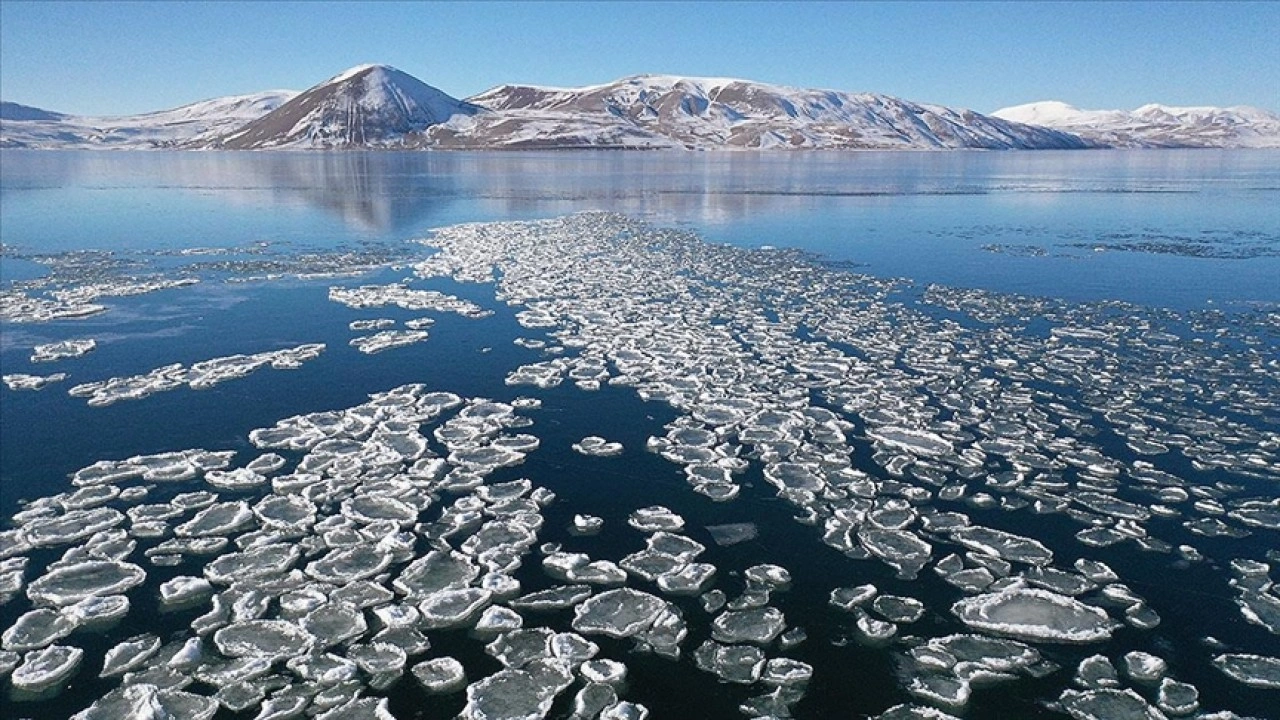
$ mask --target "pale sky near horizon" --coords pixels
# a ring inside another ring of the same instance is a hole
[[[1280,2],[884,2],[880,3],[670,2],[633,3],[167,2],[104,2],[0,0],[0,99],[73,114],[110,115],[158,110],[212,97],[282,88],[302,90],[359,63],[390,64],[460,98],[505,83],[584,86],[642,73],[735,77],[801,87],[873,92],[987,112],[1012,105],[1052,98],[1089,109],[1132,108],[1152,102],[1174,105],[1252,105],[1280,112]]]

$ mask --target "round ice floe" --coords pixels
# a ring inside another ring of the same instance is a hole
[[[782,612],[773,607],[764,607],[735,611],[728,611],[716,617],[712,624],[712,638],[726,644],[749,643],[764,645],[769,643],[780,634],[785,627],[785,618]]]
[[[581,514],[576,514],[573,519],[573,524],[571,530],[575,535],[593,535],[599,533],[604,524],[604,520],[596,516]]]
[[[31,651],[25,654],[22,664],[13,670],[10,680],[14,688],[26,692],[37,693],[60,683],[70,677],[77,670],[85,652],[81,649],[67,646],[53,645],[42,649]]]
[[[690,563],[678,569],[658,576],[656,580],[659,587],[664,593],[674,595],[697,595],[703,592],[712,581],[716,572],[716,566],[706,563]]]
[[[241,468],[229,471],[215,470],[210,471],[204,475],[205,483],[222,490],[242,490],[249,489],[263,485],[268,480],[265,476],[247,468]]]
[[[465,587],[480,574],[480,569],[467,556],[457,552],[434,550],[409,564],[392,583],[399,592],[413,596],[425,596],[441,590]]]
[[[831,592],[829,598],[829,604],[847,612],[851,612],[876,597],[878,590],[873,584],[865,584],[860,586],[835,588]]]
[[[887,620],[896,623],[913,623],[920,619],[926,610],[923,603],[913,598],[891,595],[880,595],[874,599],[872,606],[875,611]]]
[[[492,600],[492,593],[481,588],[461,588],[463,589],[441,590],[427,596],[418,606],[422,616],[422,628],[433,629],[459,627],[471,624],[479,614]]]
[[[541,720],[550,710],[555,694],[528,672],[507,669],[488,677],[466,688],[467,703],[459,717],[465,720]]]
[[[411,672],[428,694],[448,694],[462,689],[466,684],[466,677],[464,669],[461,663],[452,657],[439,657],[416,664],[412,667]]]
[[[36,520],[24,526],[22,531],[26,541],[35,546],[40,547],[61,545],[85,539],[98,532],[118,525],[125,519],[123,513],[111,508],[99,507],[85,510],[74,510],[65,514],[51,518]]]
[[[318,645],[327,647],[339,644],[347,640],[361,636],[367,631],[368,627],[363,614],[354,604],[342,602],[330,602],[319,606],[309,612],[300,622],[301,628],[314,637]]]
[[[994,634],[1041,642],[1086,643],[1107,640],[1118,624],[1111,620],[1103,610],[1086,605],[1069,597],[1041,589],[1012,588],[964,599],[954,604],[951,609],[961,621],[974,628]]]
[[[383,521],[391,521],[405,528],[417,520],[418,510],[411,505],[392,498],[369,495],[361,495],[343,502],[341,511],[343,515],[361,524],[367,524]]]
[[[508,668],[521,669],[535,660],[552,657],[551,642],[555,632],[546,628],[532,628],[528,629],[518,629],[504,633],[485,647],[486,652]]]
[[[486,471],[502,467],[507,467],[519,464],[525,459],[525,454],[504,448],[492,446],[459,449],[451,452],[448,458],[449,462],[466,468]]]
[[[254,506],[253,511],[258,520],[265,528],[290,531],[302,530],[314,524],[316,515],[316,506],[301,496],[272,494],[264,498]]]
[[[627,675],[627,667],[622,663],[608,659],[593,659],[582,663],[579,667],[578,671],[582,678],[589,683],[594,683],[618,686],[625,682]]]
[[[723,645],[709,639],[694,651],[695,662],[700,669],[713,674],[727,682],[742,684],[750,684],[759,680],[765,668],[766,658],[764,654],[759,648],[748,645]]]
[[[123,674],[139,667],[152,657],[159,649],[161,645],[161,640],[153,634],[143,634],[124,641],[107,651],[100,677],[111,677]]]
[[[1102,689],[1082,692],[1067,690],[1063,694],[1059,704],[1076,720],[1163,720],[1164,716],[1143,698],[1132,690]]]
[[[407,661],[407,653],[398,646],[383,642],[374,642],[369,644],[358,644],[351,647],[346,651],[347,657],[358,665],[365,672],[375,676],[382,673],[398,673],[402,671]]]
[[[39,605],[67,606],[87,598],[121,593],[139,585],[145,580],[145,572],[137,565],[116,561],[84,561],[55,568],[31,583],[26,592],[33,602]]]
[[[666,607],[666,603],[656,596],[629,588],[620,588],[602,593],[583,601],[575,610],[575,617],[572,623],[573,630],[588,634],[601,634],[616,638],[631,637],[646,630]]]
[[[77,624],[59,611],[42,608],[30,611],[19,617],[0,637],[0,646],[5,650],[19,652],[39,649],[47,646],[68,635],[76,629]]]
[[[390,565],[392,559],[390,555],[376,546],[368,543],[363,543],[347,547],[331,550],[323,557],[307,565],[304,572],[318,580],[342,585],[376,575]]]
[[[89,708],[73,716],[73,720],[117,720],[121,718],[160,717],[183,718],[187,720],[210,720],[219,709],[219,703],[211,698],[173,689],[161,689],[151,684],[132,684],[117,688],[98,700]]]
[[[592,588],[588,585],[562,585],[526,594],[509,602],[512,607],[523,610],[536,611],[550,611],[563,609],[577,605],[592,595]]]
[[[954,529],[950,534],[951,539],[972,550],[1012,561],[1023,562],[1039,566],[1046,565],[1052,562],[1053,553],[1041,543],[1029,538],[982,526],[973,525]]]
[[[1162,679],[1167,668],[1167,663],[1160,657],[1141,651],[1132,651],[1125,654],[1123,658],[1126,673],[1137,683],[1155,684]]]
[[[1213,658],[1213,664],[1231,678],[1251,687],[1267,689],[1280,689],[1280,658],[1249,654],[1223,654]]]
[[[1193,685],[1177,681],[1166,677],[1161,682],[1158,692],[1157,706],[1167,713],[1174,715],[1188,715],[1196,711],[1199,707],[1199,690]]]
[[[159,590],[162,602],[165,606],[181,605],[201,599],[212,592],[212,586],[207,579],[188,576],[177,576],[161,584]]]
[[[912,578],[929,560],[932,552],[932,545],[910,532],[866,527],[858,532],[858,538],[863,547],[873,555],[897,570],[900,577]]]
[[[746,569],[743,574],[747,581],[758,588],[773,590],[786,589],[790,584],[792,579],[790,573],[783,567],[771,564],[759,564]]]
[[[254,578],[264,578],[284,574],[301,556],[301,549],[295,544],[273,543],[252,548],[241,552],[222,555],[206,565],[204,575],[211,582],[221,584],[229,584]]]
[[[492,605],[484,610],[473,629],[476,633],[489,634],[504,632],[521,628],[523,624],[522,616],[508,608],[497,605]]]
[[[572,445],[572,449],[581,454],[590,456],[603,457],[609,457],[619,455],[625,450],[621,443],[607,441],[606,439],[598,436],[589,436]]]
[[[97,625],[107,624],[120,620],[128,614],[131,604],[128,598],[123,595],[109,595],[88,597],[62,608],[63,612],[78,625],[87,628]]]
[[[685,522],[683,518],[669,509],[662,506],[651,506],[635,510],[628,518],[628,524],[632,527],[643,532],[676,531],[683,529]]]
[[[181,537],[200,537],[231,534],[248,527],[254,522],[254,515],[248,504],[242,501],[213,504],[202,510],[190,520],[176,527],[175,534]]]
[[[284,659],[305,654],[311,651],[314,644],[314,638],[295,624],[280,620],[251,620],[232,624],[217,631],[214,635],[214,642],[220,653],[229,657],[255,657],[273,659]]]

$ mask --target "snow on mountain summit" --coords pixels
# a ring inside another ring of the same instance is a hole
[[[554,88],[526,85],[503,85],[467,99],[493,113],[479,118],[467,132],[439,138],[440,142],[457,147],[499,146],[504,147],[680,147],[694,149],[739,148],[845,149],[1060,148],[1085,147],[1084,143],[1069,134],[988,117],[972,111],[916,103],[884,95],[795,88],[729,78],[708,78],[665,75],[635,75],[609,83],[578,88]]]
[[[1116,110],[1083,110],[1058,101],[1045,101],[1001,109],[991,115],[1008,120],[1044,126],[1072,133],[1099,145],[1113,147],[1280,147],[1280,115],[1256,108],[1244,106],[1223,108],[1213,107],[1177,107],[1150,103],[1132,111]]]
[[[458,100],[404,72],[386,65],[361,65],[350,69],[305,91],[283,105],[222,139],[217,146],[233,149],[280,147],[323,147],[411,146],[420,142],[420,133],[457,115],[466,116],[476,113],[478,108]]]

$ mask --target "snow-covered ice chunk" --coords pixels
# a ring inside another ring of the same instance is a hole
[[[371,355],[387,350],[424,342],[429,339],[429,333],[424,330],[383,330],[372,335],[356,337],[349,341],[349,345],[353,347],[362,353]]]
[[[55,568],[31,583],[26,590],[33,603],[44,605],[67,606],[88,598],[118,594],[137,586],[145,580],[145,572],[138,566],[127,562],[89,560]]]
[[[328,602],[311,610],[300,622],[301,627],[316,640],[317,646],[330,647],[364,635],[368,628],[364,615],[354,604],[343,602]]]
[[[976,525],[953,529],[950,533],[951,539],[972,550],[1003,558],[1007,560],[1027,563],[1040,566],[1052,563],[1053,553],[1039,541],[994,529]]]
[[[65,380],[69,376],[65,373],[55,373],[43,376],[21,373],[1,375],[0,380],[12,391],[36,391],[41,390],[48,385]]]
[[[909,531],[889,530],[871,527],[865,527],[858,532],[858,538],[863,547],[870,553],[898,571],[899,577],[912,578],[927,563],[931,556],[933,546]]]
[[[411,672],[428,694],[446,694],[458,691],[466,687],[466,675],[462,664],[454,658],[446,656],[432,659],[418,663],[411,668]]]
[[[550,710],[554,695],[528,671],[507,669],[485,678],[467,688],[467,703],[459,717],[465,720],[542,720]]]
[[[128,638],[107,651],[100,677],[110,677],[122,675],[139,667],[148,661],[161,648],[161,639],[149,633]]]
[[[56,546],[84,540],[98,532],[117,526],[124,521],[125,516],[116,509],[104,507],[74,510],[61,515],[35,520],[22,526],[23,538],[32,545],[39,547]]]
[[[214,635],[214,642],[219,652],[229,657],[250,657],[274,659],[285,659],[309,653],[314,645],[314,637],[295,624],[280,620],[249,620],[232,624],[218,630]]]
[[[562,585],[526,594],[509,602],[515,609],[535,611],[549,611],[558,610],[578,605],[591,596],[593,591],[589,585]]]
[[[370,543],[363,543],[331,550],[321,558],[308,564],[305,570],[307,574],[319,580],[341,585],[374,576],[381,572],[391,564],[392,559],[390,554]]]
[[[624,448],[621,443],[611,442],[602,437],[596,436],[589,436],[572,445],[572,449],[581,454],[598,457],[610,457],[622,454]]]
[[[1280,658],[1251,654],[1235,654],[1229,653],[1215,656],[1212,663],[1231,678],[1251,687],[1267,689],[1280,689]]]
[[[51,362],[63,359],[80,357],[96,349],[98,343],[93,339],[73,339],[64,341],[38,345],[34,346],[30,359],[31,363]]]
[[[617,638],[630,637],[645,631],[666,608],[666,603],[656,596],[629,588],[622,588],[607,591],[587,599],[576,608],[572,628],[579,632],[589,634],[601,634]]]
[[[785,618],[782,612],[772,607],[763,607],[736,611],[727,611],[716,617],[712,624],[712,637],[717,641],[728,644],[748,643],[765,645],[773,641],[785,628]]]
[[[162,602],[166,606],[182,605],[202,599],[214,590],[211,584],[207,579],[188,576],[177,576],[161,584],[159,590]]]
[[[175,689],[162,689],[150,684],[127,684],[111,691],[98,700],[89,708],[73,716],[73,720],[118,720],[122,718],[182,718],[186,720],[209,720],[218,712],[219,704],[215,699]]]
[[[38,693],[64,681],[77,671],[85,652],[79,648],[57,645],[52,645],[42,649],[30,651],[24,655],[22,664],[15,668],[10,676],[10,681],[14,688],[25,692]]]
[[[661,506],[650,506],[633,511],[628,518],[628,524],[635,529],[645,532],[672,531],[678,532],[683,529],[685,522],[682,517],[665,507]]]
[[[763,673],[766,663],[766,657],[759,647],[747,645],[723,645],[712,640],[707,640],[694,651],[695,662],[700,669],[713,674],[725,682],[741,684],[750,684],[759,680]]]
[[[1164,715],[1151,705],[1141,696],[1129,689],[1101,689],[1081,692],[1068,690],[1063,693],[1059,703],[1075,720],[1164,720]]]
[[[1038,588],[1012,588],[960,600],[952,606],[952,612],[963,622],[971,627],[998,635],[1041,642],[1088,643],[1106,640],[1118,625],[1103,610],[1089,606],[1075,599]]]
[[[5,650],[19,652],[34,650],[45,647],[70,634],[76,629],[77,623],[61,612],[44,608],[39,608],[28,612],[17,618],[11,626],[5,630],[0,638],[0,646]]]
[[[1141,651],[1130,651],[1124,655],[1123,660],[1126,673],[1135,681],[1139,683],[1156,684],[1163,678],[1167,668],[1167,663],[1160,657]]]
[[[418,606],[422,616],[422,628],[435,629],[458,627],[472,624],[479,614],[492,600],[492,594],[487,590],[480,588],[463,588],[438,591],[427,596]]]
[[[194,537],[225,536],[247,528],[253,524],[254,516],[251,508],[243,501],[232,501],[210,505],[199,512],[190,520],[174,528],[175,535],[182,537]]]

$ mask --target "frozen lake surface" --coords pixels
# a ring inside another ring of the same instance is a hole
[[[1274,717],[1280,689],[1280,492],[1280,154],[1267,152],[900,153],[725,155],[646,153],[441,154],[4,153],[0,157],[0,364],[0,669],[3,716],[106,718],[157,705],[180,717],[862,717]]]

